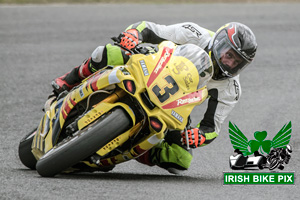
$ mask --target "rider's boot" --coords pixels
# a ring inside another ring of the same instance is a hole
[[[80,83],[81,81],[87,77],[92,74],[92,73],[89,68],[89,67],[91,64],[91,58],[90,58],[86,60],[80,65],[81,66],[76,67],[69,72],[62,76],[55,79],[51,84],[54,89],[54,91],[56,94],[60,94],[62,92],[66,90],[69,91],[74,87]]]

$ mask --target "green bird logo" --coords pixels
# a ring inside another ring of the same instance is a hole
[[[271,148],[286,148],[290,141],[292,129],[292,125],[291,122],[285,124],[282,128],[275,136],[272,140],[265,140],[267,136],[267,132],[265,131],[258,131],[254,133],[254,136],[255,140],[248,140],[246,136],[241,132],[237,126],[229,121],[229,136],[234,149],[238,149],[242,152],[244,156],[252,155],[255,151],[260,151],[261,155],[265,153],[269,155]]]

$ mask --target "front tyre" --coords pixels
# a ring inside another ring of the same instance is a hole
[[[278,167],[279,163],[279,160],[276,158],[274,158],[270,160],[269,170],[273,170]]]
[[[37,171],[41,176],[46,177],[52,177],[68,168],[73,166],[86,158],[90,156],[101,148],[109,142],[121,134],[127,129],[131,122],[131,121],[126,112],[121,108],[116,108],[116,109],[106,114],[101,118],[93,124],[84,129],[74,136],[64,140],[55,146],[50,150],[43,156],[38,161],[36,167]]]
[[[36,169],[36,165],[37,161],[31,151],[31,148],[33,140],[35,134],[37,129],[35,129],[28,134],[20,141],[19,146],[18,152],[21,163],[30,169],[34,170]]]

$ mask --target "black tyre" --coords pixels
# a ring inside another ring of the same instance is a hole
[[[61,172],[73,166],[79,162],[90,156],[101,148],[109,142],[121,134],[127,129],[131,122],[126,112],[121,108],[117,108],[104,116],[96,122],[83,130],[71,138],[66,139],[61,142],[53,148],[46,153],[37,163],[36,167],[37,171],[41,176],[46,177],[52,177]]]
[[[278,167],[279,163],[278,159],[274,158],[270,160],[270,162],[269,169],[272,170]]]
[[[24,165],[29,168],[33,170],[36,169],[36,165],[37,161],[33,155],[31,151],[32,142],[36,131],[38,129],[35,129],[28,134],[20,141],[19,146],[18,152],[19,156],[20,159],[23,164]]]

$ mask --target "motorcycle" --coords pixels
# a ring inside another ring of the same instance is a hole
[[[98,171],[109,171],[117,164],[137,158],[159,143],[164,137],[168,129],[182,130],[187,126],[189,116],[194,107],[204,102],[208,96],[206,84],[211,77],[213,72],[212,64],[209,56],[203,49],[198,53],[199,57],[195,58],[200,64],[196,66],[193,62],[180,54],[181,50],[180,46],[168,41],[164,41],[155,49],[138,45],[134,50],[127,50],[132,54],[129,60],[125,65],[113,66],[108,66],[96,72],[70,91],[61,93],[58,97],[53,97],[47,100],[44,107],[44,114],[37,128],[24,137],[19,143],[19,156],[22,163],[28,168],[37,170],[38,174],[44,177],[52,177],[60,173],[87,171],[91,172]]]
[[[284,165],[289,163],[289,161],[291,157],[292,150],[291,145],[287,145],[286,148],[278,148],[272,149],[268,156],[267,157],[267,163],[269,167],[270,170],[273,170],[277,168],[281,170],[285,169],[284,168]]]

